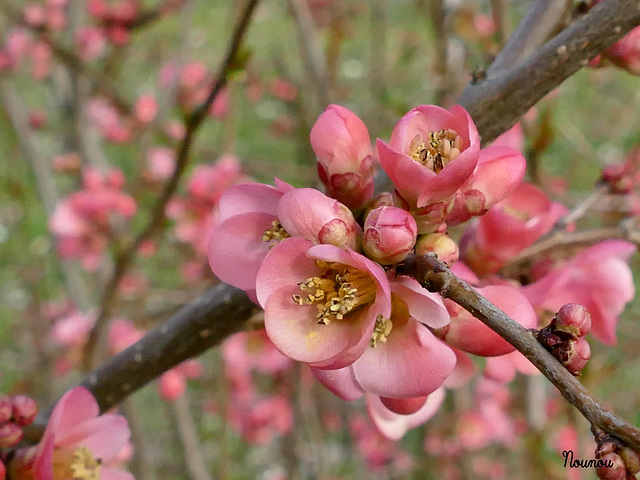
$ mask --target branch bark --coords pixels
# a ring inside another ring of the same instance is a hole
[[[506,340],[525,356],[545,375],[571,404],[575,406],[592,425],[617,437],[634,449],[640,451],[640,429],[612,413],[601,403],[559,362],[534,338],[533,334],[512,319],[452,273],[445,264],[439,261],[435,255],[417,256],[413,255],[406,260],[404,265],[398,268],[398,274],[407,275],[416,279],[426,290],[439,293],[442,297],[451,299],[484,323]]]
[[[466,108],[475,122],[484,143],[489,142],[516,123],[521,116],[548,93],[581,68],[586,65],[600,52],[610,46],[632,29],[640,24],[640,9],[636,0],[604,0],[590,11],[522,61],[505,71],[496,73],[480,83],[469,84],[459,99],[459,103]]]

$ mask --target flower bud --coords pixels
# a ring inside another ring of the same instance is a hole
[[[310,132],[310,139],[312,147],[317,157],[320,178],[327,188],[327,195],[338,200],[353,210],[361,208],[373,197],[374,177],[374,167],[372,157],[372,148],[369,133],[364,123],[359,117],[349,110],[339,105],[329,105],[325,111],[320,115]]]
[[[629,473],[635,476],[640,470],[640,454],[634,450],[628,447],[624,447],[618,452],[624,463],[628,472]]]
[[[26,426],[31,424],[35,419],[38,412],[38,408],[36,402],[31,398],[23,395],[19,395],[12,398],[13,415],[14,421],[21,426]]]
[[[10,420],[12,416],[12,411],[13,411],[10,397],[4,396],[0,396],[0,424],[4,423]]]
[[[445,233],[430,233],[432,234],[421,235],[416,244],[416,255],[424,255],[429,252],[433,252],[437,254],[439,259],[450,266],[458,260],[459,256],[459,252],[458,245]]]
[[[6,467],[4,463],[0,460],[0,480],[5,480],[6,478]]]
[[[20,426],[13,422],[9,422],[0,426],[0,449],[5,448],[11,447],[16,445],[22,440],[23,436],[23,432]]]
[[[367,218],[370,213],[374,210],[379,207],[386,206],[395,206],[393,194],[389,192],[381,192],[372,200],[368,203],[364,212],[363,218]]]
[[[570,373],[577,376],[586,365],[591,356],[591,352],[590,347],[587,341],[583,336],[575,340],[569,340],[557,349],[552,352],[564,365]],[[559,355],[555,352],[560,352]]]
[[[596,469],[597,476],[602,480],[625,480],[627,477],[625,464],[620,456],[615,453],[608,453],[600,458],[605,465],[597,468]],[[612,464],[612,467],[607,466]]]
[[[394,264],[403,261],[414,247],[417,236],[417,225],[412,216],[406,211],[396,207],[379,207],[372,211],[365,220],[363,242],[363,249],[369,257],[384,265]]]
[[[554,333],[563,332],[568,334],[575,338],[583,337],[590,331],[592,322],[590,314],[584,306],[577,304],[570,303],[563,306],[557,313],[552,325],[552,329]]]

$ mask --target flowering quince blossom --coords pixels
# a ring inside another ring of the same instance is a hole
[[[541,189],[531,184],[522,183],[506,198],[497,204],[467,228],[460,243],[461,259],[472,268],[475,273],[482,276],[497,272],[508,260],[533,243],[552,228],[557,220],[568,212],[567,208],[556,202],[551,202]]]
[[[440,298],[436,295],[426,291],[414,280],[406,277],[401,277],[391,283],[392,307],[390,317],[378,318],[369,346],[353,364],[341,370],[326,370],[314,369],[315,376],[330,390],[345,400],[353,400],[368,392],[386,399],[412,399],[411,407],[402,402],[394,402],[404,414],[408,408],[415,410],[424,404],[424,398],[419,402],[417,397],[425,397],[440,387],[455,367],[456,355],[451,349],[433,335],[425,325],[435,329],[445,328],[449,321],[449,316]],[[387,408],[394,410],[391,400],[388,401]]]
[[[480,150],[479,136],[474,124],[467,112],[461,106],[455,106],[448,110],[435,106],[423,105],[415,108],[401,118],[393,130],[389,144],[378,139],[377,144],[381,165],[394,184],[399,201],[414,215],[418,224],[418,233],[426,233],[437,230],[453,207],[454,195],[467,181],[473,173],[478,163]]]
[[[522,288],[523,293],[538,311],[556,312],[559,308],[568,303],[577,303],[586,307],[592,318],[592,334],[599,340],[608,345],[616,344],[616,329],[618,316],[622,313],[626,304],[633,299],[635,292],[632,274],[627,262],[636,249],[634,245],[628,242],[617,240],[608,240],[597,244],[584,250],[566,262],[554,268],[537,278],[535,282]]]
[[[382,267],[349,248],[341,248],[334,245],[315,245],[305,238],[289,238],[280,242],[268,252],[258,272],[256,280],[256,290],[258,302],[265,310],[265,326],[268,336],[283,353],[293,359],[321,368],[342,368],[354,362],[367,349],[376,328],[378,316],[389,318],[391,311],[391,293],[389,283]]]
[[[54,408],[40,444],[34,447],[22,458],[27,464],[17,466],[14,478],[18,479],[55,480],[66,480],[72,478],[80,480],[89,480],[98,478],[102,480],[134,480],[133,476],[127,472],[108,467],[108,463],[117,456],[130,437],[130,431],[125,418],[115,414],[100,415],[97,402],[88,390],[83,387],[77,387],[64,394]]]
[[[325,111],[320,115],[310,132],[310,141],[318,161],[318,169],[320,178],[327,188],[327,195],[338,200],[351,209],[356,210],[362,207],[373,197],[374,185],[374,167],[370,137],[367,128],[360,118],[348,109],[338,105],[329,105]]]

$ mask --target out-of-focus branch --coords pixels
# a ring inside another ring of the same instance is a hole
[[[450,79],[451,77],[449,69],[448,47],[449,41],[448,29],[446,23],[446,14],[444,0],[434,0],[429,3],[429,14],[435,37],[435,61],[434,70],[437,75],[437,85],[434,99],[436,104],[441,105],[447,103],[446,100],[450,93],[451,84]]]
[[[510,259],[500,270],[504,273],[510,271],[517,267],[542,255],[560,250],[564,248],[573,248],[581,246],[588,246],[602,241],[615,239],[628,241],[634,243],[640,248],[640,230],[633,225],[635,219],[627,219],[616,226],[612,227],[581,231],[572,233],[563,232],[559,231],[527,248]]]
[[[497,29],[498,43],[502,48],[508,36],[509,27],[508,20],[508,8],[504,0],[491,0],[491,9],[492,19]]]
[[[37,190],[48,218],[53,214],[58,200],[58,196],[49,162],[39,152],[35,141],[34,134],[29,124],[27,112],[16,91],[6,80],[0,80],[0,96],[4,107],[16,133],[17,140],[24,155],[31,165],[35,173]],[[61,259],[61,266],[67,286],[68,294],[78,308],[84,311],[90,307],[89,295],[78,266]]]
[[[506,44],[489,68],[487,73],[489,77],[514,66],[529,55],[539,46],[549,39],[552,34],[560,27],[572,0],[536,0],[522,19],[515,30],[509,37]],[[495,20],[497,16],[502,23],[497,25],[502,35],[505,35],[505,14],[503,0],[492,0],[492,13]]]
[[[100,302],[100,310],[95,324],[88,336],[84,354],[84,367],[88,370],[93,366],[94,356],[97,343],[108,318],[118,286],[135,256],[136,252],[142,243],[151,237],[162,225],[166,217],[166,206],[176,190],[190,158],[191,146],[197,132],[207,115],[211,105],[227,82],[227,77],[238,52],[258,0],[249,0],[234,30],[224,59],[217,73],[215,82],[206,100],[194,110],[185,123],[185,134],[178,147],[176,164],[172,175],[165,185],[152,210],[149,221],[144,228],[124,250],[116,257],[113,273],[105,285]]]
[[[103,413],[166,371],[188,359],[199,355],[241,329],[257,308],[248,298],[244,292],[228,285],[219,284],[183,308],[161,325],[149,332],[140,340],[104,363],[85,377],[81,384],[91,391]],[[29,431],[28,440],[38,441],[46,423],[48,414],[45,410]]]
[[[514,124],[526,111],[563,81],[584,66],[601,51],[609,47],[632,29],[640,24],[640,11],[636,0],[603,0],[590,11],[514,67],[490,76],[482,82],[469,84],[458,102],[468,110],[481,133],[483,142],[489,142]]]
[[[173,401],[171,406],[175,416],[183,450],[186,466],[192,480],[212,480],[209,473],[200,448],[200,442],[198,436],[197,428],[190,410],[188,394],[186,390],[183,394]]]
[[[445,264],[439,261],[435,255],[417,256],[408,257],[403,266],[398,268],[398,274],[412,276],[425,288],[457,303],[497,333],[524,355],[549,379],[569,402],[577,408],[593,427],[598,428],[617,437],[636,450],[640,450],[640,429],[614,414],[603,405],[559,362],[538,342],[532,333],[512,319],[452,273]]]

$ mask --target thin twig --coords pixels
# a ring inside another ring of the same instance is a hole
[[[200,449],[200,442],[196,425],[190,410],[188,395],[188,391],[186,391],[171,403],[172,409],[175,416],[184,455],[185,463],[192,480],[211,480],[211,476],[208,471],[204,458]]]
[[[190,158],[191,145],[200,126],[206,118],[210,107],[226,83],[228,74],[236,57],[258,0],[249,0],[241,17],[236,26],[224,59],[217,73],[215,82],[205,102],[197,107],[187,119],[185,134],[178,148],[176,164],[172,175],[165,185],[152,210],[149,222],[145,227],[123,251],[116,257],[114,270],[103,291],[100,303],[100,310],[95,324],[88,336],[84,351],[84,366],[87,371],[93,366],[95,349],[110,312],[118,286],[141,244],[152,236],[162,225],[166,217],[166,207],[169,201],[174,194]]]
[[[435,37],[435,61],[434,70],[437,75],[436,90],[434,100],[437,105],[445,105],[450,92],[451,83],[450,78],[448,48],[449,40],[448,29],[446,23],[446,14],[444,0],[434,0],[429,3],[429,14]]]
[[[398,268],[398,274],[412,276],[425,288],[455,302],[492,329],[524,355],[549,379],[569,402],[577,408],[593,427],[599,428],[617,437],[636,450],[640,450],[640,429],[612,413],[601,403],[559,362],[536,340],[532,333],[516,322],[478,293],[471,287],[451,272],[445,264],[439,261],[435,255],[409,257],[403,266]]]
[[[504,0],[491,0],[491,9],[492,19],[496,27],[499,47],[503,47],[505,42],[508,37],[509,30],[508,17],[508,8]]]
[[[502,72],[492,75],[482,82],[469,84],[459,99],[459,103],[467,109],[481,134],[484,143],[489,142],[516,123],[519,118],[532,106],[567,78],[589,63],[598,53],[610,46],[640,24],[640,11],[637,0],[603,0],[589,12],[514,67]]]

